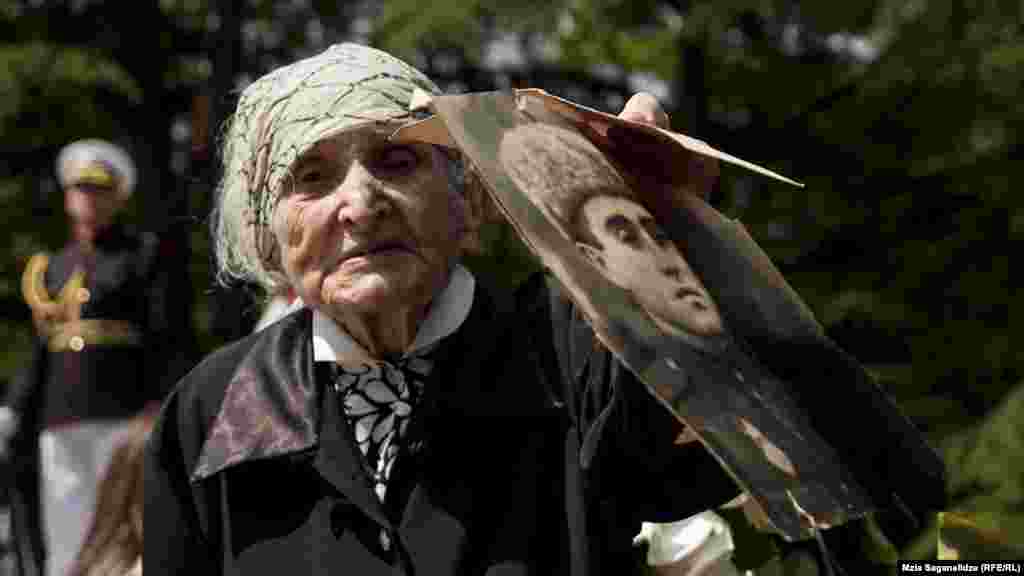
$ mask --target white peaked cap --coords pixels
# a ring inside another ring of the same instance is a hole
[[[56,171],[61,187],[65,188],[79,181],[85,175],[96,175],[97,171],[108,171],[113,179],[112,184],[123,198],[131,197],[136,183],[136,166],[125,150],[109,142],[97,139],[85,139],[70,143],[60,150],[56,163]]]

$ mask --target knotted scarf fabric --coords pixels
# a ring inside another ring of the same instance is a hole
[[[382,362],[357,366],[336,366],[335,390],[340,396],[342,407],[352,431],[354,440],[364,457],[364,466],[379,499],[384,502],[392,468],[403,447],[412,413],[420,400],[426,379],[434,365],[430,354],[431,349],[393,362]]]

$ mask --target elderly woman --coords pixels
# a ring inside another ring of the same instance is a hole
[[[215,223],[221,276],[258,281],[270,294],[293,288],[303,305],[265,329],[215,352],[184,378],[166,404],[147,453],[144,562],[146,575],[165,574],[547,574],[626,574],[636,562],[629,542],[644,520],[679,519],[729,500],[739,493],[732,481],[698,444],[673,445],[682,428],[603,347],[565,298],[537,276],[519,290],[513,310],[500,309],[459,261],[478,223],[478,201],[466,190],[461,160],[445,148],[392,143],[387,136],[412,117],[408,106],[416,88],[437,95],[436,85],[407,64],[374,49],[346,44],[272,72],[245,89],[226,136],[225,171]],[[666,117],[651,97],[637,96],[622,114],[652,122]]]

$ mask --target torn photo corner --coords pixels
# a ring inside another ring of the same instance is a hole
[[[457,148],[474,167],[486,190],[513,228],[571,299],[605,345],[635,375],[653,397],[685,425],[742,489],[754,498],[773,528],[789,541],[813,538],[816,532],[866,515],[899,489],[901,497],[913,497],[925,469],[929,485],[941,474],[942,464],[856,362],[836,350],[811,312],[744,228],[690,193],[666,203],[666,183],[685,184],[686,161],[693,152],[735,161],[700,142],[577,106],[539,91],[524,90],[434,97],[428,103],[436,116],[404,126],[393,137]],[[909,479],[899,487],[877,470],[884,464],[890,477]]]
[[[713,158],[797,187],[805,187],[802,183],[750,162],[716,149],[701,140],[682,134],[643,123],[628,120],[565,100],[539,89],[521,89],[513,91],[521,108],[538,113],[557,113],[581,125],[588,125],[592,131],[591,137],[606,138],[609,129],[625,131],[624,139],[633,138],[654,137],[667,145],[667,155],[678,155],[678,150],[673,154],[671,148],[676,147],[698,155]],[[448,147],[456,147],[442,119],[435,115],[411,122],[399,128],[390,138],[396,141],[418,141]],[[432,103],[435,98],[450,98],[446,96],[437,97],[417,88],[409,104],[410,111],[421,111],[433,108]]]

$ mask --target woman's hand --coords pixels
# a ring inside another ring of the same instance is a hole
[[[669,117],[655,97],[649,93],[644,92],[640,92],[635,94],[628,100],[619,116],[620,118],[636,122],[651,124],[663,129],[670,129],[670,124]]]
[[[653,125],[666,130],[671,129],[669,117],[656,98],[649,93],[640,92],[633,95],[627,102],[618,116],[623,119]],[[707,200],[720,175],[719,161],[716,159],[692,153],[687,170],[687,190]]]

